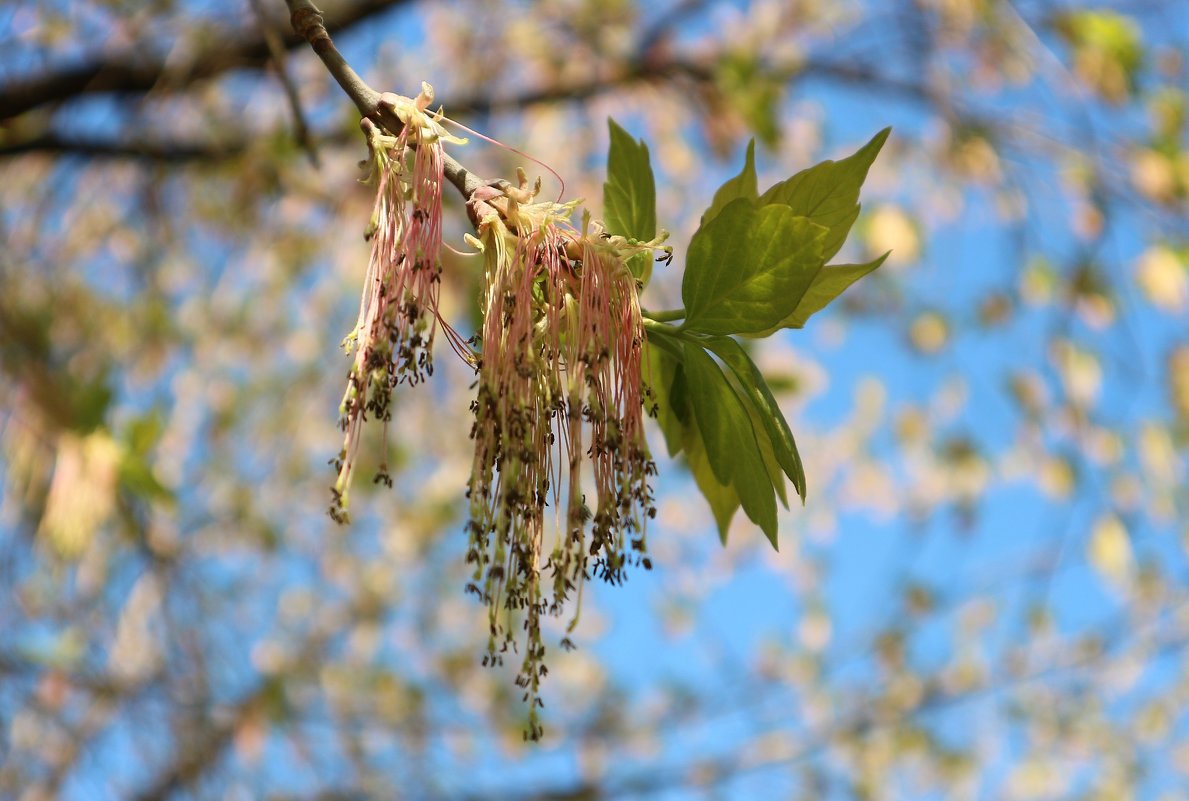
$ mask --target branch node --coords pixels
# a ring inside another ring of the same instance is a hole
[[[295,32],[309,43],[316,51],[323,46],[322,42],[330,43],[331,39],[325,27],[323,15],[313,4],[305,4],[292,11],[290,19]]]

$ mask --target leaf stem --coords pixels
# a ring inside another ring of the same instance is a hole
[[[684,319],[686,316],[685,308],[679,309],[653,312],[646,310],[640,310],[644,317],[657,322],[671,322]]]

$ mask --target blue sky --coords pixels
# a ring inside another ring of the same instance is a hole
[[[1106,513],[1120,516],[1138,561],[1158,565],[1170,586],[1187,576],[1180,523],[1115,503],[1112,484],[1121,472],[1147,480],[1131,446],[1119,466],[1101,466],[1085,454],[1095,426],[1064,433],[1046,420],[1039,431],[1046,453],[1069,456],[1083,482],[1066,498],[1048,496],[1030,479],[1006,475],[1024,420],[1008,394],[1008,380],[1022,371],[1037,376],[1051,396],[1061,396],[1062,377],[1050,351],[1053,334],[1101,354],[1102,390],[1091,421],[1133,437],[1145,421],[1168,418],[1167,389],[1160,383],[1165,355],[1185,334],[1184,318],[1153,311],[1132,285],[1129,265],[1152,239],[1149,213],[1123,205],[1113,209],[1104,238],[1090,244],[1074,235],[1062,164],[1008,153],[1002,163],[1030,200],[1029,216],[1014,226],[998,219],[990,191],[967,188],[955,220],[933,219],[943,168],[930,162],[939,124],[931,109],[865,89],[809,80],[798,85],[787,98],[786,119],[813,110],[822,118],[820,159],[848,154],[881,128],[893,124],[902,175],[885,173],[863,197],[865,212],[843,257],[862,258],[864,225],[873,210],[894,205],[916,215],[922,242],[920,258],[877,274],[850,291],[877,310],[847,314],[831,309],[758,351],[819,376],[811,399],[788,398],[789,419],[809,464],[810,505],[781,514],[781,556],[738,513],[730,544],[721,548],[708,510],[680,463],[663,457],[659,435],[651,440],[663,470],[658,488],[662,514],[649,534],[658,557],[651,572],[636,571],[621,588],[592,583],[577,643],[601,663],[631,704],[672,703],[663,692],[677,685],[697,698],[705,715],[672,726],[658,755],[628,753],[628,765],[602,768],[612,783],[684,766],[692,755],[744,755],[758,730],[783,731],[800,743],[822,724],[792,684],[755,685],[764,667],[787,671],[812,654],[813,621],[830,620],[821,648],[819,688],[844,701],[884,688],[889,677],[876,656],[876,639],[890,628],[905,630],[909,665],[929,674],[953,659],[958,630],[990,604],[994,611],[975,643],[989,664],[996,664],[1025,638],[1032,607],[1050,603],[1058,639],[1130,625],[1135,584],[1120,591],[1086,560],[1091,531]],[[852,471],[871,464],[883,469],[898,501],[914,490],[912,466],[895,432],[906,411],[922,413],[935,449],[967,443],[984,459],[989,479],[969,519],[947,502],[918,519],[901,503],[888,515],[843,503]],[[431,746],[425,761],[445,790],[515,790],[579,780],[580,745],[550,721],[570,721],[563,681],[546,689],[546,743],[510,757],[493,734],[465,766],[440,742]],[[307,586],[332,593],[309,553],[261,565],[253,554],[211,554],[205,577],[230,597],[251,590],[224,652],[219,692],[230,697],[257,678],[246,640],[277,620],[278,601],[289,588]],[[979,305],[991,291],[1019,300],[1021,275],[1037,255],[1068,273],[1079,261],[1095,265],[1118,290],[1117,322],[1098,330],[1061,304],[1016,303],[1010,321],[998,327],[978,326]],[[919,717],[956,744],[988,737],[1001,746],[974,798],[996,798],[1028,740],[1004,712],[1016,690],[1010,685]],[[1050,72],[1036,85],[977,100],[982,113],[1013,116],[1044,111],[1045,136],[1065,137],[1089,121],[1106,150],[1115,136],[1139,127],[1138,113],[1114,114],[1065,96],[1064,76]],[[415,45],[426,32],[404,11],[339,42],[349,60],[367,63],[388,40]],[[140,734],[132,724],[119,728],[93,769],[112,787],[136,782]],[[261,764],[268,784],[298,792],[312,780],[332,781],[274,742]],[[200,285],[250,295],[250,278],[219,284],[236,246],[194,231],[194,251],[212,266]],[[1176,650],[1145,665],[1142,682],[1105,700],[1121,709],[1161,690],[1181,666]],[[687,133],[707,167],[703,180],[684,184],[707,205],[718,182],[738,171],[743,144],[726,161],[715,161],[695,125]],[[792,773],[767,768],[725,783],[721,797],[747,799],[796,786]],[[909,343],[912,320],[927,310],[943,314],[951,329],[948,341],[937,354],[923,354]],[[386,523],[365,512],[352,533],[360,551],[379,555]],[[117,122],[109,103],[87,103],[79,119],[101,131]],[[263,486],[273,480],[268,454],[245,453],[242,468]],[[809,166],[760,150],[760,174],[781,175]],[[871,434],[855,439],[856,412],[870,402],[874,385],[883,389],[879,415],[863,421]],[[905,592],[913,585],[929,591],[937,610],[913,615],[904,604]],[[1153,798],[1173,781],[1171,769],[1153,765],[1140,798]],[[457,700],[439,695],[429,702],[442,718],[466,720]],[[436,544],[426,562],[461,556],[461,520],[455,541]],[[64,796],[92,801],[96,777],[85,772]],[[392,645],[384,656],[415,674],[424,666]],[[345,369],[329,338],[319,353],[336,377]],[[396,489],[407,497],[420,491],[425,475],[411,474]],[[704,17],[684,31],[693,39],[713,31],[713,17]],[[516,120],[494,119],[502,137],[515,147]],[[705,797],[696,786],[658,794],[672,800]],[[330,453],[338,444],[330,411],[323,424]],[[648,127],[629,113],[621,121],[635,133],[647,136]],[[855,464],[839,464],[833,449],[856,448]],[[147,402],[129,387],[123,404],[141,411]],[[128,593],[136,575],[113,580],[112,594]],[[87,276],[105,285],[104,264],[86,265]],[[186,506],[201,511],[205,488],[196,487]],[[1073,678],[1059,674],[1038,680],[1059,689]],[[937,797],[904,785],[905,799]],[[353,318],[355,301],[347,296],[338,312]],[[816,752],[805,760],[843,771]],[[412,579],[431,589],[438,572]],[[420,389],[441,403],[446,388]],[[297,521],[293,530],[308,533],[319,525]],[[433,675],[418,675],[425,686],[440,690]],[[684,243],[679,235],[674,272],[680,268]],[[823,797],[849,798],[839,784]],[[420,613],[393,609],[392,619]],[[944,397],[960,397],[946,413]]]

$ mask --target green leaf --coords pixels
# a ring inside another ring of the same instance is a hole
[[[683,366],[685,346],[679,337],[667,334],[668,326],[650,326],[643,368],[645,381],[652,393],[652,399],[656,405],[656,418],[664,436],[670,457],[684,452],[687,465],[699,489],[709,504],[715,519],[721,542],[726,543],[730,523],[735,511],[739,506],[739,498],[732,486],[718,482],[710,466],[701,434],[689,406]]]
[[[791,480],[803,503],[806,498],[806,482],[803,465],[792,433],[762,373],[739,344],[734,340],[727,337],[706,338],[705,343],[735,375],[743,395],[761,422],[763,427],[756,430],[757,438],[762,432],[769,441],[776,459],[785,475]]]
[[[734,489],[747,516],[762,529],[775,549],[777,530],[776,506],[773,487],[768,475],[752,424],[744,403],[713,359],[697,343],[687,342],[685,346],[685,372],[690,403],[712,473],[719,484],[728,485]]]
[[[888,252],[866,263],[858,264],[828,265],[819,272],[794,312],[786,323],[787,327],[802,328],[811,315],[824,308],[855,282],[880,267],[892,252]]]
[[[695,233],[689,247],[682,288],[686,317],[682,330],[711,334],[757,333],[771,328],[792,313],[822,265],[822,241],[828,230],[794,213],[789,207],[777,204],[756,208],[749,200],[740,198],[728,203],[717,216]]]
[[[651,402],[645,401],[649,412],[653,413],[664,437],[669,456],[674,457],[683,449],[685,434],[685,421],[690,418],[684,402],[684,378],[679,360],[682,354],[678,345],[677,356],[668,348],[656,342],[665,342],[664,337],[653,337],[646,342],[642,369],[644,382],[651,392]]]
[[[859,264],[826,265],[816,276],[792,314],[778,325],[753,336],[765,337],[782,328],[802,328],[810,316],[824,308],[854,283],[881,266],[891,251],[867,263]]]
[[[770,437],[765,430],[765,422],[752,404],[744,403],[770,483],[774,490],[777,498],[785,509],[789,509],[783,469],[775,452],[775,447]],[[732,385],[738,394],[743,395],[738,385],[732,380]]]
[[[1099,66],[1093,70],[1079,70],[1079,77],[1107,100],[1117,103],[1126,99],[1129,92],[1136,87],[1137,74],[1144,62],[1144,45],[1142,29],[1133,17],[1110,10],[1078,9],[1056,15],[1054,30],[1072,46],[1079,61],[1092,61]]]
[[[710,207],[703,213],[700,225],[705,226],[713,219],[732,201],[741,198],[745,198],[752,201],[758,200],[757,178],[754,157],[755,143],[753,138],[749,143],[746,153],[744,166],[740,174],[726,181],[716,192]]]
[[[144,455],[150,453],[157,443],[165,427],[165,417],[159,408],[154,408],[142,415],[131,419],[124,428],[123,437],[130,452],[140,455]]]
[[[642,140],[637,141],[613,120],[609,117],[610,141],[607,180],[604,184],[604,221],[609,233],[644,242],[654,239],[657,234],[655,184],[647,146]],[[638,254],[629,259],[629,266],[636,277],[647,284],[652,264],[647,254]]]
[[[739,495],[731,485],[720,483],[714,474],[699,430],[693,420],[685,427],[683,446],[687,464],[701,493],[706,499],[714,516],[722,544],[726,545],[731,520],[740,503]]]
[[[837,254],[859,213],[858,197],[860,189],[872,164],[890,133],[891,128],[885,128],[854,154],[838,161],[826,161],[798,173],[787,180],[773,186],[759,198],[760,204],[782,204],[790,207],[796,215],[804,216],[830,230],[823,244],[823,262]]]
[[[159,409],[154,409],[129,421],[122,434],[123,444],[118,471],[120,483],[127,491],[144,500],[154,500],[172,503],[176,500],[174,492],[160,482],[152,468],[152,453],[158,442],[165,426],[164,417]]]

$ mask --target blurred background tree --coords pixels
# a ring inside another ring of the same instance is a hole
[[[353,525],[338,529],[324,514],[339,440],[334,414],[349,363],[337,346],[354,319],[371,198],[356,166],[366,153],[354,111],[272,1],[11,0],[0,12],[0,632],[0,797],[21,799],[606,798],[1177,798],[1189,778],[1189,524],[1189,300],[1187,4],[1136,0],[1095,7],[1045,1],[919,0],[915,2],[553,0],[548,2],[324,0],[337,44],[373,86],[412,95],[428,79],[451,115],[543,160],[567,178],[569,196],[599,199],[609,113],[649,140],[658,174],[659,218],[680,253],[718,181],[737,171],[748,136],[758,138],[761,182],[852,149],[889,122],[897,131],[870,175],[852,261],[894,249],[890,262],[802,331],[765,342],[755,355],[780,384],[811,480],[809,506],[782,513],[779,555],[739,515],[725,550],[687,474],[664,462],[651,572],[587,596],[576,651],[552,656],[543,744],[521,744],[524,711],[509,672],[480,668],[485,615],[462,591],[471,371],[443,352],[432,383],[399,393],[388,447],[396,488],[357,494]],[[461,257],[447,264],[444,306],[464,331],[474,326],[477,267]],[[474,140],[465,161],[487,176],[512,176],[516,160]],[[676,306],[680,272],[658,266],[648,303]],[[466,228],[456,203],[454,241]]]

